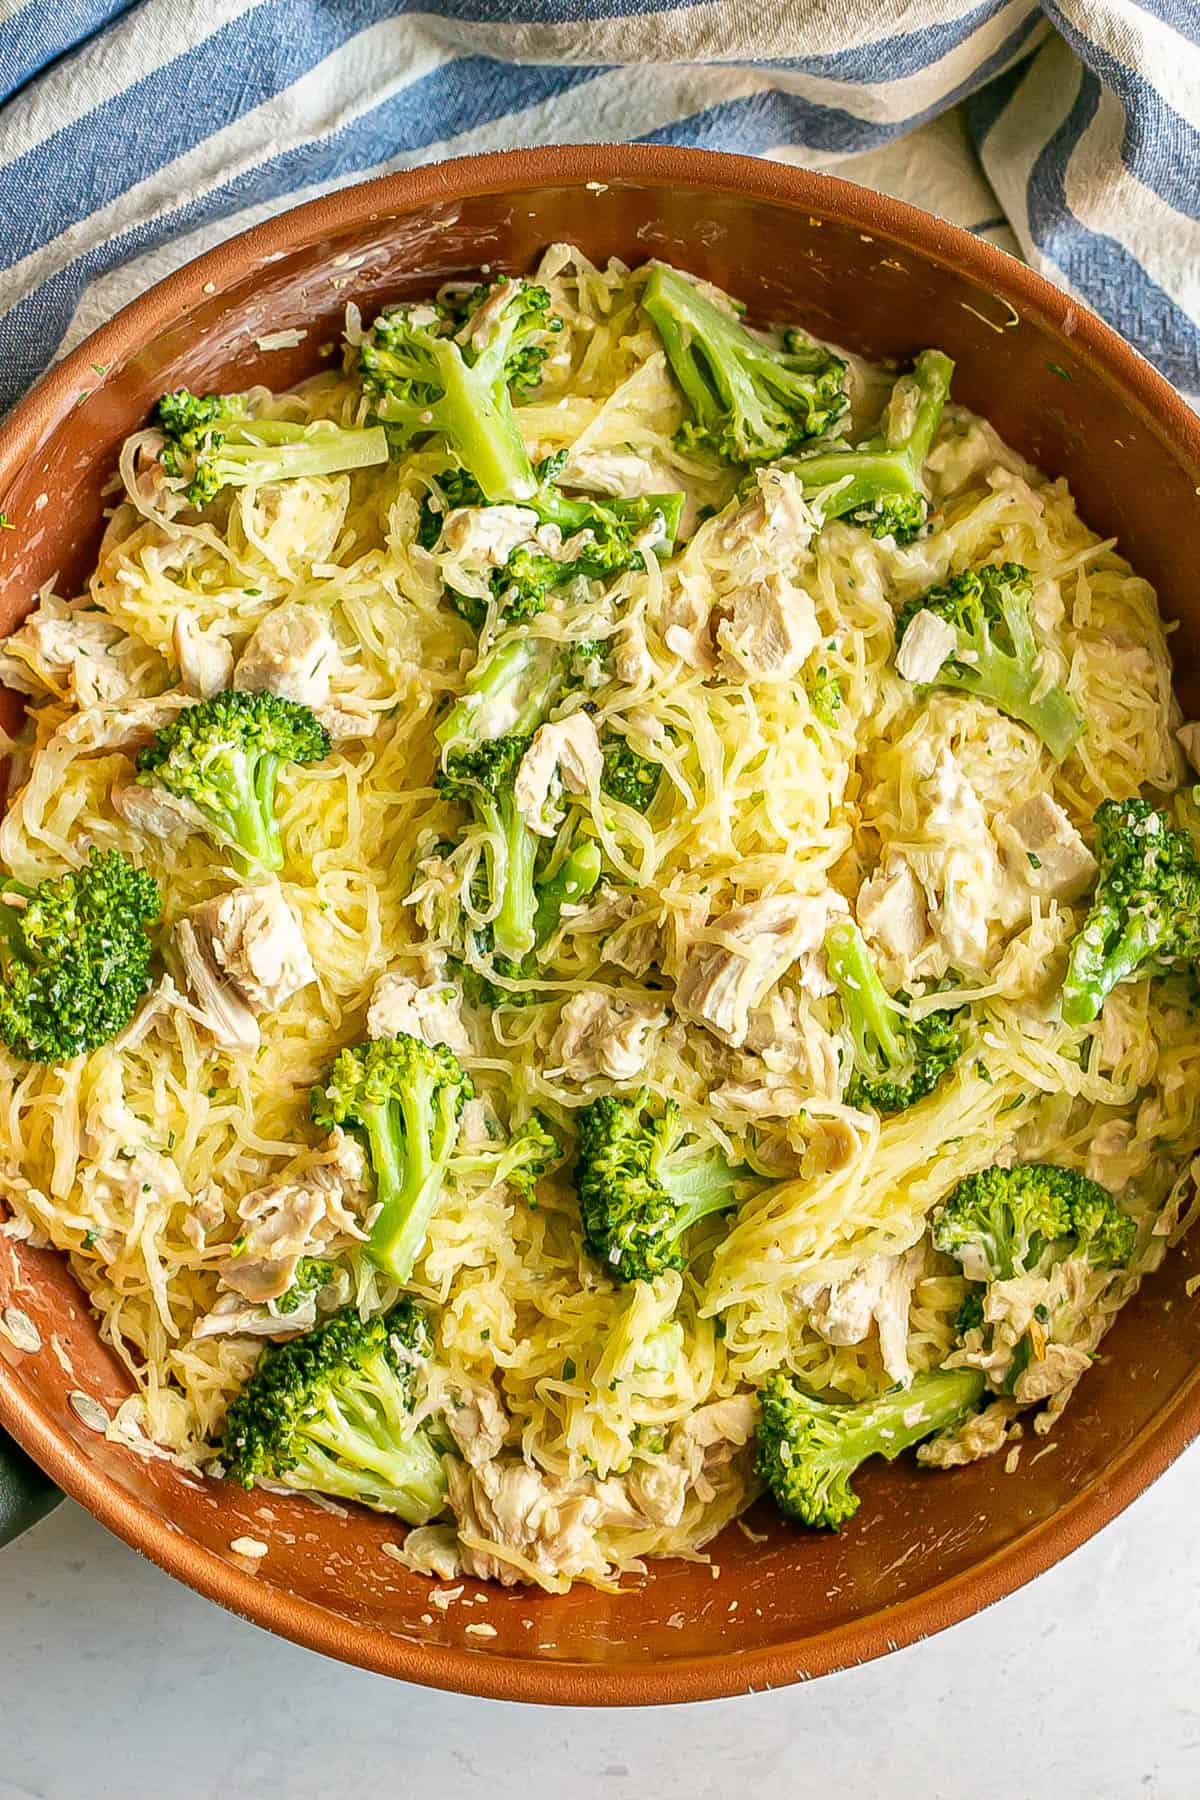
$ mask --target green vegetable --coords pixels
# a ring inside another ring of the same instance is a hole
[[[244,395],[195,395],[183,389],[164,395],[157,404],[155,421],[165,437],[159,460],[165,472],[195,506],[207,505],[224,486],[250,486],[299,477],[328,475],[385,463],[388,459],[388,440],[382,428],[347,429],[322,421],[307,425],[249,417]]]
[[[853,1071],[844,1093],[849,1105],[873,1108],[882,1114],[900,1113],[933,1091],[957,1060],[963,1047],[953,1011],[937,1011],[919,1019],[905,1020],[883,986],[858,926],[846,920],[831,927],[824,943],[829,978],[836,984],[853,1047]]]
[[[113,1039],[128,1023],[148,986],[152,947],[146,931],[160,917],[161,895],[155,880],[116,851],[92,848],[87,862],[75,871],[44,879],[31,887],[7,878],[0,889],[0,1037],[15,1055],[33,1062],[64,1063]]]
[[[692,281],[661,264],[651,269],[642,301],[661,338],[670,365],[693,415],[678,435],[682,448],[707,450],[733,463],[769,463],[826,431],[846,412],[845,363],[795,330],[786,334],[783,348],[773,348],[706,298]]]
[[[432,1048],[415,1038],[401,1034],[340,1050],[325,1084],[312,1090],[313,1121],[327,1132],[336,1126],[355,1128],[364,1133],[380,1211],[371,1228],[368,1250],[373,1262],[399,1282],[407,1281],[424,1243],[430,1221],[440,1198],[447,1165],[457,1142],[459,1116],[474,1087],[456,1058],[444,1044]]]
[[[845,518],[877,537],[892,537],[902,545],[917,537],[928,521],[929,506],[923,482],[923,468],[948,395],[954,363],[940,351],[928,350],[916,356],[913,372],[897,381],[876,433],[859,447],[838,446],[805,454],[788,465],[800,481],[807,498],[819,499],[825,519]]]
[[[279,768],[286,763],[311,764],[327,756],[331,743],[328,733],[308,708],[270,693],[252,693],[229,690],[182,710],[137,756],[140,783],[163,788],[201,810],[218,839],[228,844],[248,873],[261,874],[282,867],[283,852],[275,809],[275,792]]]
[[[996,1282],[1045,1271],[1049,1264],[1068,1255],[1081,1256],[1096,1268],[1125,1265],[1133,1252],[1136,1230],[1133,1220],[1122,1212],[1107,1190],[1077,1171],[1046,1164],[1018,1164],[1011,1168],[992,1167],[962,1179],[953,1190],[934,1220],[932,1235],[935,1248],[960,1260],[969,1279]]]
[[[760,1390],[760,1412],[755,1468],[783,1514],[805,1525],[836,1530],[856,1513],[861,1500],[850,1484],[860,1466],[876,1454],[890,1461],[925,1438],[960,1425],[977,1407],[984,1390],[984,1375],[974,1369],[940,1370],[917,1374],[909,1385],[857,1403],[827,1402],[806,1393],[791,1374],[777,1370]]]
[[[318,1292],[330,1282],[334,1273],[334,1264],[326,1260],[305,1256],[297,1264],[291,1286],[275,1303],[277,1312],[288,1315],[300,1309],[311,1296]]]
[[[513,633],[504,637],[466,676],[463,696],[452,706],[435,730],[435,739],[444,752],[477,747],[505,736],[528,737],[544,719],[565,677],[562,647],[547,641]]]
[[[955,576],[905,604],[896,620],[897,647],[919,611],[929,611],[955,628],[959,645],[939,670],[933,685],[959,689],[991,704],[1037,733],[1057,760],[1062,760],[1083,729],[1083,723],[1059,686],[1045,688],[1031,616],[1032,580],[1027,568],[1015,563],[985,565]]]
[[[507,736],[486,741],[475,748],[453,749],[436,778],[437,787],[448,797],[468,804],[486,833],[484,855],[488,891],[495,909],[491,924],[495,950],[500,956],[518,961],[534,948],[537,940],[536,921],[538,899],[534,877],[539,841],[516,804],[513,784],[530,739]]]
[[[574,1175],[586,1249],[622,1280],[651,1279],[669,1269],[684,1269],[689,1261],[682,1241],[693,1225],[710,1214],[729,1211],[762,1184],[747,1167],[731,1167],[715,1146],[703,1144],[682,1125],[677,1106],[669,1102],[654,1112],[648,1089],[627,1097],[607,1093],[590,1102],[578,1115],[579,1151]]]
[[[1087,918],[1073,943],[1063,993],[1063,1016],[1067,1023],[1079,1027],[1096,1018],[1113,987],[1142,973],[1152,975],[1195,965],[1200,956],[1200,860],[1189,832],[1172,828],[1165,814],[1136,799],[1103,801],[1095,815],[1099,872]]]
[[[602,792],[644,814],[652,803],[658,790],[662,774],[661,765],[644,757],[631,747],[627,739],[615,734],[608,734],[603,741],[603,770],[600,784]]]
[[[389,1312],[362,1321],[352,1305],[309,1332],[278,1345],[267,1345],[247,1382],[229,1406],[221,1451],[229,1477],[250,1489],[257,1479],[355,1501],[419,1526],[445,1510],[446,1482],[441,1457],[446,1445],[429,1425],[413,1428],[418,1374],[432,1347],[425,1314],[405,1298]]]

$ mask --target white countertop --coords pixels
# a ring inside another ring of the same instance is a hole
[[[1123,1517],[1064,1564],[982,1616],[883,1661],[804,1687],[701,1706],[609,1713],[509,1706],[416,1690],[322,1660],[234,1619],[141,1560],[69,1502],[0,1557],[0,1800],[320,1800],[371,1793],[383,1800],[719,1800],[1139,1800],[1194,1800],[1200,1788],[1200,1451],[1193,1450]]]

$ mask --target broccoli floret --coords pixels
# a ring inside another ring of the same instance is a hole
[[[658,790],[662,774],[661,765],[640,755],[625,738],[615,734],[608,734],[603,742],[603,768],[600,784],[602,792],[644,814],[652,803]]]
[[[669,554],[674,545],[683,503],[683,494],[664,494],[622,499],[581,499],[564,495],[554,488],[542,485],[527,503],[542,524],[557,525],[572,555],[556,557],[530,543],[518,545],[490,580],[504,617],[515,622],[540,615],[553,591],[581,578],[608,582],[628,569],[644,567],[646,553]]]
[[[962,1179],[952,1191],[932,1224],[934,1247],[960,1261],[968,1278],[990,1283],[1043,1272],[1049,1265],[1069,1255],[1081,1256],[1096,1268],[1123,1266],[1132,1255],[1136,1234],[1134,1221],[1120,1211],[1109,1192],[1080,1172],[1047,1164],[1025,1164],[1007,1168],[992,1167]]]
[[[1094,817],[1099,872],[1087,918],[1072,944],[1063,993],[1063,1019],[1076,1027],[1094,1021],[1113,987],[1141,973],[1159,974],[1200,961],[1200,860],[1189,832],[1172,828],[1164,814],[1138,798],[1102,802]]]
[[[485,1173],[495,1184],[506,1183],[529,1202],[535,1201],[537,1184],[541,1177],[562,1160],[563,1148],[549,1121],[540,1111],[534,1111],[526,1121],[513,1131],[506,1143],[493,1150],[457,1157],[455,1167]]]
[[[853,1070],[844,1095],[850,1105],[873,1108],[882,1114],[895,1114],[908,1108],[934,1090],[961,1054],[961,1037],[952,1010],[939,1011],[918,1019],[904,1019],[882,984],[860,930],[850,921],[835,923],[825,938],[826,969],[838,990],[853,1047]]]
[[[381,314],[357,350],[359,379],[392,443],[402,449],[429,439],[439,439],[490,502],[526,502],[538,487],[511,408],[510,383],[527,381],[530,349],[541,345],[546,334],[562,326],[551,314],[547,289],[509,278],[493,287],[460,323],[443,308],[427,303],[394,307]]]
[[[689,1260],[682,1242],[691,1227],[710,1214],[729,1211],[761,1184],[746,1167],[731,1167],[716,1146],[703,1144],[683,1125],[674,1102],[652,1112],[650,1091],[644,1088],[632,1096],[604,1095],[586,1105],[578,1115],[579,1152],[574,1175],[586,1249],[622,1280],[651,1280],[668,1269],[685,1269]]]
[[[528,737],[544,719],[566,676],[562,647],[544,639],[508,634],[467,674],[462,695],[436,727],[435,738],[444,753],[481,746],[503,736]]]
[[[15,1056],[35,1062],[64,1063],[111,1040],[127,1025],[148,985],[152,947],[147,932],[161,912],[161,895],[155,880],[116,851],[92,848],[88,861],[75,871],[45,879],[31,886],[6,878],[0,886],[0,1036]]]
[[[204,506],[225,486],[252,486],[296,477],[329,475],[385,463],[389,454],[386,432],[380,427],[350,430],[322,420],[309,424],[249,417],[244,395],[195,395],[183,389],[162,396],[156,410],[156,422],[165,437],[159,460],[165,472],[193,505]]]
[[[228,690],[181,711],[137,756],[140,783],[160,787],[197,807],[210,823],[216,836],[228,845],[248,873],[279,870],[284,858],[274,806],[278,769],[285,763],[312,764],[328,755],[331,745],[329,734],[309,708],[271,693]]]
[[[900,545],[912,541],[927,524],[929,507],[922,479],[924,465],[948,395],[954,364],[944,353],[929,349],[916,357],[913,372],[897,381],[876,433],[857,449],[847,446],[809,453],[789,465],[809,498],[819,498],[825,519],[845,518],[879,538],[892,536]]]
[[[398,1282],[408,1281],[440,1196],[447,1164],[456,1145],[461,1108],[475,1090],[457,1059],[445,1045],[431,1047],[413,1037],[399,1034],[340,1050],[324,1086],[313,1088],[312,1119],[324,1130],[347,1126],[364,1132],[379,1208],[367,1247],[372,1260]]]
[[[965,571],[908,602],[896,617],[896,641],[898,648],[914,618],[925,610],[955,627],[959,646],[942,665],[932,685],[964,690],[1033,729],[1057,760],[1062,760],[1084,727],[1061,687],[1045,687],[1031,615],[1032,579],[1026,567],[1007,562]]]
[[[537,896],[534,877],[539,841],[517,805],[514,790],[515,777],[531,739],[507,736],[488,741],[475,748],[453,750],[436,777],[436,785],[449,798],[468,803],[486,833],[484,852],[488,889],[494,911],[491,926],[497,955],[518,961],[536,946]]]
[[[837,1530],[857,1512],[861,1500],[849,1483],[861,1464],[877,1454],[891,1461],[907,1449],[935,1433],[956,1427],[977,1408],[986,1382],[981,1371],[940,1369],[916,1374],[910,1385],[858,1403],[827,1402],[806,1393],[791,1374],[777,1370],[761,1388],[755,1469],[784,1515],[808,1526]]]
[[[422,498],[419,510],[417,536],[418,545],[432,551],[441,535],[447,513],[457,508],[483,505],[483,495],[474,479],[463,469],[450,466],[439,472],[433,487]]]
[[[418,1373],[431,1351],[430,1333],[424,1313],[406,1298],[386,1313],[362,1321],[352,1305],[305,1334],[266,1349],[228,1410],[221,1450],[228,1477],[251,1489],[257,1479],[355,1501],[419,1526],[445,1510],[446,1481],[441,1459],[444,1446],[429,1425],[413,1428]]]
[[[661,338],[670,366],[693,414],[678,436],[682,449],[712,451],[726,461],[747,464],[770,462],[827,431],[848,408],[844,361],[795,332],[786,333],[784,347],[773,348],[707,299],[694,283],[667,267],[655,266],[647,281],[642,301]]]
[[[291,1286],[275,1301],[276,1310],[283,1314],[290,1314],[302,1307],[309,1298],[317,1293],[331,1281],[334,1273],[334,1264],[327,1260],[306,1256],[297,1263]]]

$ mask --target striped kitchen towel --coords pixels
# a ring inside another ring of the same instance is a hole
[[[0,411],[17,397],[47,363],[159,277],[224,237],[300,200],[369,176],[456,154],[538,143],[630,139],[748,152],[839,173],[929,208],[1019,253],[1105,316],[1185,393],[1200,398],[1200,0],[724,0],[0,0]]]

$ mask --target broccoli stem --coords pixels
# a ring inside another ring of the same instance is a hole
[[[699,1153],[692,1151],[665,1154],[658,1159],[655,1172],[661,1184],[678,1208],[677,1215],[664,1235],[667,1242],[676,1243],[698,1222],[711,1214],[725,1212],[735,1207],[747,1175],[746,1168],[730,1168],[719,1149],[712,1148]]]
[[[1115,938],[1105,931],[1103,923],[1088,921],[1073,943],[1063,993],[1062,1014],[1065,1024],[1078,1028],[1094,1021],[1112,989],[1135,974],[1142,964],[1154,955],[1164,937],[1162,918],[1134,914],[1123,921],[1121,930]]]
[[[498,955],[518,963],[537,943],[536,927],[537,897],[534,877],[539,843],[510,797],[498,802],[482,796],[477,807],[490,831],[487,849],[489,890],[493,896],[499,891],[502,897],[492,924],[494,948]],[[495,850],[495,840],[498,836],[504,847],[504,868],[499,868]]]
[[[573,849],[557,872],[542,883],[538,889],[535,923],[536,943],[545,943],[558,928],[564,906],[577,903],[596,887],[602,868],[602,856],[598,845],[589,840]]]
[[[440,1453],[423,1429],[413,1432],[411,1417],[395,1378],[380,1357],[352,1383],[347,1381],[323,1394],[319,1408],[308,1417],[299,1454],[289,1473],[291,1483],[398,1514],[412,1524],[423,1524],[443,1510],[447,1485]]]
[[[340,473],[385,463],[388,459],[387,433],[380,427],[348,430],[332,426],[308,427],[284,421],[266,420],[224,425],[221,429],[222,444],[211,456],[220,486],[241,486]]]
[[[538,485],[503,383],[503,355],[499,359],[499,376],[494,355],[487,353],[469,367],[454,340],[430,338],[429,345],[443,393],[429,408],[428,430],[437,429],[476,481],[486,500],[492,503],[527,501]],[[413,427],[413,405],[384,392],[375,403],[375,414],[385,425],[390,422]]]
[[[845,484],[821,500],[825,518],[841,518],[886,497],[924,497],[922,471],[949,393],[954,364],[943,352],[928,349],[917,356],[912,375],[898,381],[881,423],[879,432],[861,448],[822,452],[800,457],[791,467],[810,498],[840,483]]]
[[[406,1090],[387,1101],[362,1107],[362,1124],[367,1134],[380,1211],[370,1232],[369,1251],[374,1262],[401,1283],[408,1280],[441,1192],[443,1167],[437,1152],[438,1141],[449,1141],[454,1129],[453,1105],[430,1073],[416,1070]]]
[[[844,1408],[844,1430],[839,1433],[839,1458],[849,1473],[874,1454],[890,1460],[937,1432],[957,1425],[976,1405],[986,1385],[982,1372],[973,1369],[951,1370],[939,1369],[918,1374],[907,1388],[891,1390],[873,1400]]]
[[[435,729],[435,739],[443,750],[479,743],[501,736],[529,736],[543,718],[562,673],[560,649],[548,640],[518,636],[506,638],[467,674],[464,693]]]
[[[854,923],[847,921],[833,926],[826,936],[825,949],[828,974],[838,987],[863,1070],[869,1069],[876,1060],[872,1055],[870,1040],[874,1040],[888,1067],[895,1070],[903,1062],[905,1054],[902,1026],[897,1023],[899,1016],[894,1003],[881,982],[861,932]]]
[[[235,864],[243,873],[270,872],[280,870],[284,861],[282,838],[274,807],[278,768],[277,758],[263,755],[254,760],[244,759],[242,778],[228,800],[228,830],[231,856]]]

